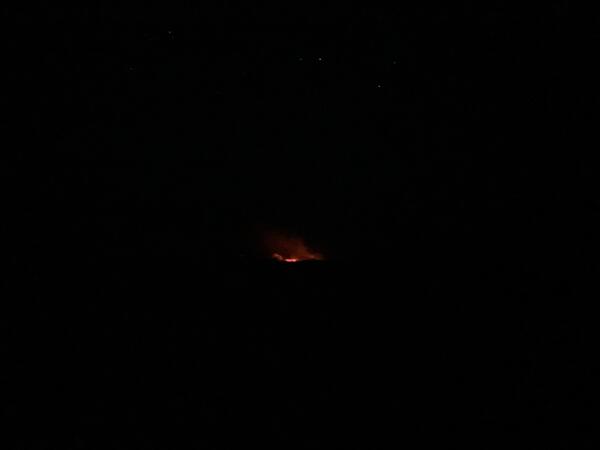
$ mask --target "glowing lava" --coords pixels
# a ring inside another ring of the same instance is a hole
[[[283,262],[292,263],[301,261],[301,259],[295,258],[286,258],[277,253],[273,253],[273,258]]]
[[[294,263],[312,260],[323,260],[324,258],[322,254],[308,247],[306,243],[301,238],[293,236],[285,235],[281,233],[269,233],[265,238],[265,245],[271,257],[281,262],[288,263]]]

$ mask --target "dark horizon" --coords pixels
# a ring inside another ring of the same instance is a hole
[[[287,5],[275,9],[228,4],[179,7],[82,6],[69,10],[50,5],[33,14],[26,5],[6,10],[14,29],[6,33],[8,89],[17,95],[9,126],[17,138],[1,175],[7,182],[6,250],[12,267],[4,283],[14,291],[2,304],[3,356],[7,362],[4,415],[12,442],[2,448],[229,449],[252,446],[282,449],[328,449],[410,447],[504,448],[520,443],[533,447],[591,449],[592,416],[590,396],[595,287],[598,219],[596,166],[582,158],[593,101],[583,82],[593,78],[577,24],[567,1],[552,1],[531,10],[498,2],[384,8],[346,5],[341,9]]]

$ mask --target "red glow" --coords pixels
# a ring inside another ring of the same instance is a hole
[[[273,253],[273,258],[283,262],[292,263],[301,261],[300,259],[296,258],[286,258],[277,253]]]
[[[269,233],[265,238],[265,245],[271,257],[281,262],[288,263],[295,263],[303,261],[316,260],[324,260],[323,255],[309,247],[300,237],[285,235],[281,233]]]

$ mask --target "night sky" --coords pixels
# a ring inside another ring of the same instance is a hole
[[[22,158],[31,165],[42,192],[33,192],[34,199],[61,212],[47,224],[68,240],[79,239],[103,252],[148,249],[165,252],[220,254],[252,253],[256,238],[253,229],[271,226],[294,230],[319,242],[340,258],[381,255],[408,245],[465,239],[512,240],[511,234],[536,230],[537,222],[550,223],[557,204],[568,208],[568,181],[553,172],[563,164],[561,151],[578,119],[572,108],[581,99],[566,87],[572,68],[568,24],[559,5],[534,13],[473,5],[455,9],[366,10],[299,15],[222,8],[181,12],[150,10],[136,13],[82,10],[68,14],[51,11],[36,20],[15,13],[15,22],[38,33],[11,38],[19,53],[27,87],[17,112],[26,138]],[[516,213],[524,219],[512,224]]]
[[[7,12],[12,26],[5,33],[8,86],[16,97],[9,124],[18,137],[2,174],[9,184],[8,248],[20,293],[5,311],[12,341],[6,346],[17,367],[12,379],[30,380],[9,401],[6,414],[18,423],[33,423],[55,413],[73,426],[65,431],[22,431],[11,448],[181,448],[241,448],[256,442],[268,448],[375,448],[374,436],[401,435],[411,449],[427,442],[446,447],[489,448],[521,439],[529,443],[552,428],[565,448],[588,448],[585,412],[575,425],[558,413],[573,410],[587,394],[580,382],[588,373],[583,306],[598,215],[592,206],[594,169],[573,155],[583,146],[583,127],[591,122],[589,92],[580,89],[587,72],[568,1],[551,1],[532,11],[495,2],[458,2],[444,6],[355,7],[309,9],[286,3],[276,8],[207,4],[184,8],[84,6],[68,11],[46,6],[34,14],[23,6]],[[270,258],[281,235],[314,249],[317,260],[291,267]],[[560,378],[577,387],[553,390]],[[50,371],[56,374],[41,381],[33,374]],[[99,394],[89,396],[91,385],[100,385]]]

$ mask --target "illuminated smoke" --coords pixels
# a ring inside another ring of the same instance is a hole
[[[269,255],[276,260],[287,263],[292,263],[313,260],[323,260],[324,258],[322,254],[309,247],[302,238],[278,232],[270,232],[265,237],[264,242]]]

